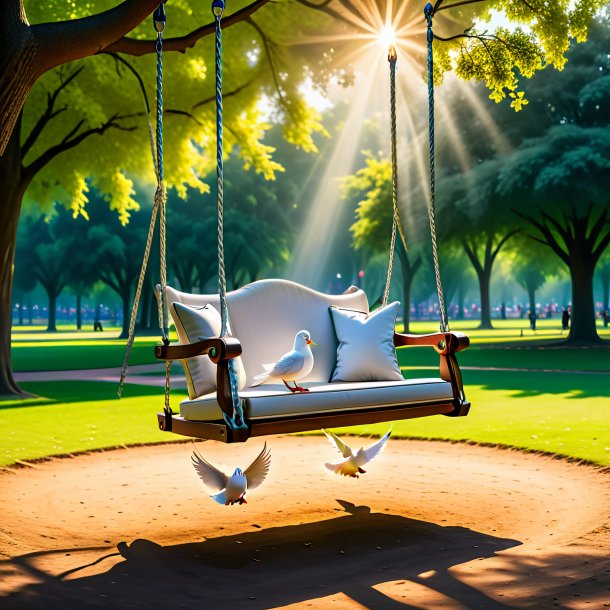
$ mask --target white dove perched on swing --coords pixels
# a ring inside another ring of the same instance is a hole
[[[214,493],[211,497],[220,504],[229,505],[246,503],[245,497],[246,491],[256,488],[266,479],[270,464],[270,452],[265,444],[262,451],[249,467],[243,471],[238,467],[230,477],[215,467],[202,457],[197,451],[193,451],[192,463],[199,476],[208,489]]]
[[[275,363],[262,365],[265,370],[265,372],[254,377],[254,385],[259,385],[270,379],[281,379],[287,388],[292,392],[308,392],[308,389],[301,387],[296,384],[296,380],[305,378],[313,370],[314,360],[310,345],[318,345],[311,338],[309,331],[305,330],[301,330],[296,334],[293,349],[285,354]],[[293,382],[295,387],[288,385],[288,382]]]
[[[333,433],[324,429],[323,431],[334,448],[335,448],[342,454],[343,459],[332,462],[325,463],[325,467],[330,471],[336,474],[358,478],[359,474],[367,472],[362,467],[379,455],[384,448],[391,433],[391,429],[389,429],[384,436],[380,438],[377,442],[366,449],[362,447],[355,453],[349,446],[344,443]]]

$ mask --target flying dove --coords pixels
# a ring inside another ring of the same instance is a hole
[[[387,433],[382,437],[377,442],[366,449],[362,447],[355,453],[333,433],[324,429],[323,431],[334,448],[335,448],[342,454],[343,459],[332,462],[325,463],[326,468],[333,473],[356,478],[361,474],[367,472],[361,467],[363,466],[378,456],[384,448],[391,433],[391,428]]]
[[[245,471],[236,468],[233,474],[229,477],[204,459],[197,451],[193,451],[192,463],[199,476],[208,489],[214,493],[211,497],[220,504],[229,505],[246,503],[245,495],[246,491],[258,487],[266,478],[270,464],[270,453],[265,444],[259,455]]]
[[[306,330],[301,330],[296,334],[293,349],[285,354],[275,364],[262,364],[265,372],[254,377],[254,385],[259,385],[271,379],[281,379],[288,389],[292,392],[308,392],[308,389],[301,387],[296,384],[296,380],[305,378],[312,370],[314,363],[314,358],[310,346],[311,344],[318,345],[311,340],[310,333]],[[294,387],[288,385],[288,382],[294,382]]]

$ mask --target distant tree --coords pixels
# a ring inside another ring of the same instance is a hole
[[[549,277],[558,273],[560,268],[560,262],[545,248],[540,244],[520,235],[518,239],[513,241],[509,264],[514,278],[527,292],[529,300],[529,308],[531,312],[536,312],[536,293],[545,283]]]
[[[27,259],[24,259],[24,255],[31,246],[27,240],[26,222],[22,222],[19,227],[17,239],[17,247],[15,260],[14,279],[14,285],[18,302],[18,307],[19,325],[22,326],[24,322],[23,319],[24,301],[26,296],[36,287],[37,281],[36,277],[26,265]],[[29,308],[29,315],[31,320],[31,305]]]
[[[351,226],[354,248],[367,250],[371,254],[389,252],[393,212],[391,184],[391,161],[368,154],[365,160],[365,166],[343,179],[342,190],[344,198],[352,198],[357,201],[356,212],[356,221]],[[422,265],[423,259],[416,246],[408,244],[409,252],[405,251],[399,236],[396,242],[396,254],[401,267],[403,284],[402,289],[403,294],[402,305],[405,332],[409,332],[412,283]]]
[[[73,214],[68,214],[64,209],[58,208],[56,217],[54,221],[55,231],[59,239],[70,245],[71,264],[66,267],[66,282],[68,290],[75,296],[76,326],[77,331],[82,329],[82,299],[99,279],[99,274],[95,264],[97,253],[85,240],[79,241],[76,237],[80,235],[86,235],[89,227],[89,221],[81,215],[75,218]]]
[[[48,321],[47,332],[53,332],[57,330],[56,321],[57,299],[70,280],[73,268],[76,263],[79,249],[77,234],[63,235],[60,227],[68,214],[65,209],[57,209],[54,215],[47,219],[41,216],[35,219],[26,221],[21,237],[23,241],[20,251],[20,256],[17,264],[22,266],[24,273],[31,273],[45,290],[48,298]]]
[[[530,228],[532,238],[550,249],[568,268],[572,283],[572,321],[568,341],[597,341],[593,292],[593,275],[597,264],[610,242],[610,127],[581,127],[574,125],[561,125],[550,129],[545,136],[526,141],[520,148],[503,161],[499,170],[498,192]]]
[[[602,306],[604,311],[610,311],[610,253],[607,249],[606,253],[600,261],[597,270],[601,283],[602,289]]]
[[[98,201],[90,206],[91,224],[86,235],[88,247],[95,253],[95,259],[94,266],[101,281],[115,292],[121,298],[123,323],[120,338],[126,338],[128,334],[131,304],[140,270],[149,221],[145,213],[141,212],[133,215],[132,219],[128,225],[122,226],[119,219],[102,202]]]
[[[491,161],[476,166],[466,175],[455,175],[442,181],[442,188],[439,192],[439,212],[444,220],[441,228],[446,241],[461,245],[476,274],[479,284],[481,311],[480,329],[492,329],[490,287],[493,268],[499,254],[513,236],[517,233],[516,222],[512,216],[508,207],[499,205],[493,195],[499,167]]]

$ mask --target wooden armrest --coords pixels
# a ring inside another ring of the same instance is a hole
[[[228,360],[240,356],[242,352],[242,347],[237,338],[226,336],[228,337],[218,337],[203,339],[191,344],[175,345],[157,345],[155,348],[155,355],[157,359],[164,360],[177,360],[189,358],[207,354],[214,363],[218,363],[222,360]]]
[[[396,347],[405,346],[431,346],[440,354],[456,353],[465,349],[469,346],[470,342],[469,337],[463,333],[457,332],[448,332],[444,333],[440,332],[430,334],[418,335],[394,333],[394,344]]]

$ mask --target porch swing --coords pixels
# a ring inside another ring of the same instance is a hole
[[[369,314],[369,305],[365,293],[354,285],[341,295],[327,295],[287,280],[275,279],[256,281],[231,292],[226,293],[223,223],[223,171],[222,56],[221,22],[225,5],[224,0],[213,0],[212,11],[215,19],[218,215],[218,295],[197,295],[177,291],[166,283],[165,242],[166,200],[163,169],[163,147],[162,56],[165,13],[162,3],[153,16],[157,37],[157,78],[156,143],[150,130],[157,185],[151,222],[139,281],[131,314],[130,332],[121,378],[119,397],[127,371],[140,298],[156,221],[159,215],[161,260],[160,283],[157,291],[162,344],[155,347],[155,358],[166,363],[165,402],[163,412],[156,414],[160,430],[191,437],[229,442],[242,442],[251,437],[375,423],[434,415],[466,416],[471,405],[466,399],[456,353],[468,347],[470,341],[466,335],[449,330],[439,270],[435,225],[434,116],[432,5],[428,4],[424,11],[428,26],[428,79],[430,131],[430,202],[428,207],[440,317],[440,332],[423,335],[393,333],[393,347],[430,346],[440,355],[440,377],[383,381],[330,382],[337,356],[337,342],[329,308],[335,307]],[[308,386],[308,393],[290,393],[282,386],[265,385],[252,387],[253,376],[261,372],[261,363],[274,362],[288,349],[296,332],[306,328],[317,342],[314,369],[304,381]],[[395,91],[396,51],[392,46],[388,57],[390,68],[392,188],[393,219],[388,269],[382,305],[388,301],[397,233],[406,248],[397,201],[397,168]],[[212,308],[221,314],[217,336],[182,333],[180,345],[169,345],[169,314],[170,308],[177,327],[177,310]],[[179,415],[170,408],[170,367],[173,360],[182,360],[189,386],[189,398],[181,402]],[[215,367],[215,387],[206,393],[197,392],[188,364],[196,362]]]

